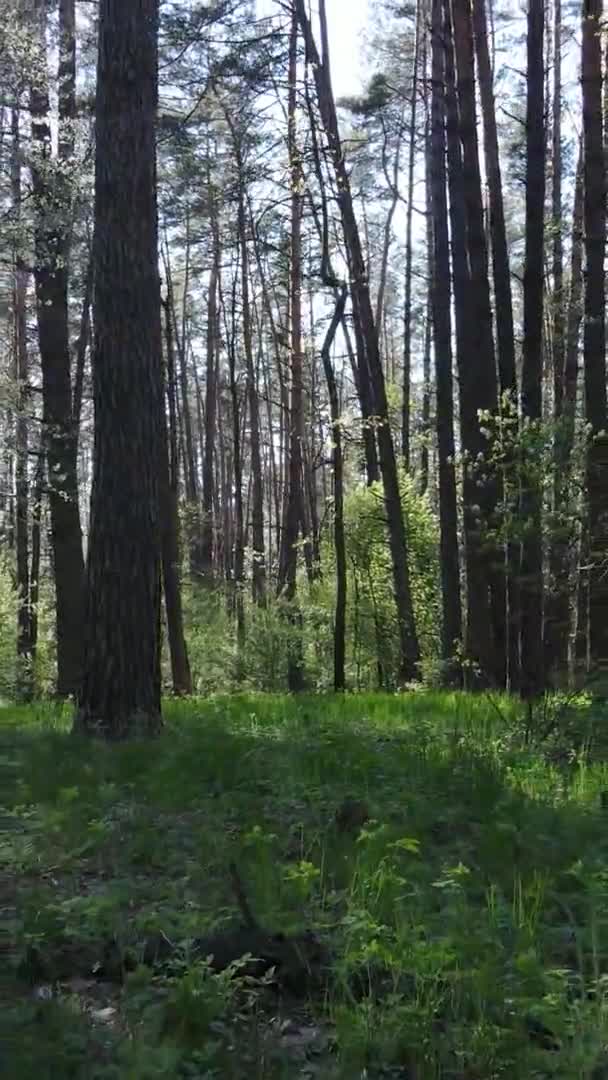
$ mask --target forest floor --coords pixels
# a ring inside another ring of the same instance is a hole
[[[532,727],[547,739],[525,738],[520,707],[500,697],[415,693],[403,696],[283,697],[246,696],[166,703],[166,728],[160,740],[109,747],[84,743],[69,735],[69,714],[56,705],[0,709],[0,1075],[6,1080],[108,1080],[112,1078],[376,1078],[608,1078],[608,714],[589,702],[535,714]],[[265,960],[260,967],[231,955],[235,940]]]

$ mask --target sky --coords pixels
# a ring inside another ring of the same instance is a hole
[[[360,35],[367,22],[368,0],[326,0],[330,40],[330,51],[334,89],[337,96],[353,93],[361,88],[361,67],[360,58],[361,48]]]
[[[326,0],[326,6],[330,39],[330,50],[334,90],[337,97],[354,93],[360,89],[362,84],[360,59],[361,47],[360,36],[367,22],[368,0]],[[276,0],[257,0],[259,14],[268,14],[277,8]]]

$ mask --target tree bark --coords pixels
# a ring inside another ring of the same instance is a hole
[[[201,551],[202,559],[202,572],[208,581],[212,581],[214,573],[214,511],[213,507],[214,487],[214,457],[217,423],[218,335],[217,296],[220,276],[221,254],[219,227],[215,206],[212,210],[213,258],[209,280],[209,289],[207,313],[207,350],[204,421],[204,450],[202,476],[203,512]]]
[[[17,660],[16,687],[19,700],[30,700],[33,693],[31,653],[31,605],[29,571],[29,552],[28,423],[26,413],[28,399],[29,363],[28,356],[26,311],[27,289],[27,271],[21,251],[21,238],[17,230],[14,257],[13,311],[14,348],[14,377],[17,395],[15,426],[15,546],[18,599],[17,626]],[[21,218],[22,187],[21,178],[21,142],[18,109],[14,108],[11,114],[12,147],[11,152],[11,191],[13,211],[18,224]]]
[[[416,154],[416,138],[419,62],[421,47],[421,37],[425,32],[423,16],[424,0],[416,0],[415,37],[408,139],[409,143],[406,223],[405,254],[405,290],[403,352],[402,421],[401,444],[401,454],[405,469],[410,470],[411,385],[412,298],[413,258],[412,234],[413,216],[414,181]]]
[[[39,342],[42,371],[43,410],[56,593],[57,693],[62,697],[78,693],[82,674],[83,604],[84,566],[77,480],[77,441],[72,414],[68,313],[68,274],[71,198],[65,167],[72,151],[73,68],[69,21],[61,24],[59,119],[59,167],[53,162],[50,123],[45,31],[46,19],[44,0],[34,0],[39,66],[32,83],[30,98],[33,143],[31,167],[35,207],[35,277]],[[63,20],[70,9],[69,2],[62,2],[60,12]]]
[[[436,386],[436,418],[438,450],[440,535],[442,602],[442,659],[447,662],[451,661],[462,639],[462,620],[460,580],[453,401],[450,259],[446,181],[445,84],[445,54],[442,0],[432,0],[432,84],[430,176],[433,223],[433,253],[431,286]]]
[[[302,221],[304,182],[300,153],[297,138],[297,66],[298,22],[295,6],[292,11],[289,45],[288,78],[288,148],[290,179],[290,204],[291,208],[289,294],[291,323],[290,352],[291,392],[290,396],[287,486],[287,497],[280,563],[279,586],[290,608],[288,614],[293,628],[288,647],[288,687],[291,692],[301,692],[304,688],[304,678],[301,633],[301,615],[297,603],[297,570],[298,542],[304,507],[303,478],[303,451],[304,429],[303,396],[302,296]]]
[[[603,135],[602,106],[603,79],[601,41],[602,0],[584,0],[582,62],[584,159],[584,214],[586,266],[585,285],[584,359],[586,416],[592,440],[587,458],[587,488],[591,569],[589,587],[589,623],[591,663],[605,668],[608,663],[608,572],[608,451],[606,377],[605,282],[606,206],[606,164]]]
[[[498,364],[501,393],[508,392],[514,400],[517,392],[512,294],[504,209],[492,71],[488,46],[485,0],[473,0],[473,18],[484,136],[484,156],[489,197],[490,227],[496,322]]]
[[[178,481],[174,409],[175,379],[175,360],[172,333],[172,315],[169,305],[165,302],[166,385],[169,402],[169,429],[164,406],[161,412],[161,471],[162,571],[167,629],[172,675],[173,690],[176,695],[190,695],[192,691],[192,680],[183,623],[183,614],[180,575],[180,551]]]
[[[156,116],[158,100],[158,0],[140,0],[136,5],[100,0],[96,111],[95,221],[94,250],[95,280],[95,351],[93,369],[95,413],[95,451],[87,582],[84,678],[75,723],[77,731],[114,740],[158,731],[161,726],[160,614],[161,542],[160,476],[162,463],[162,344],[156,185]]]
[[[401,502],[397,464],[389,421],[385,383],[379,350],[377,329],[374,320],[369,284],[352,197],[349,177],[342,148],[330,75],[324,0],[320,4],[322,44],[322,59],[319,54],[306,11],[304,0],[295,0],[307,50],[307,57],[313,68],[320,112],[336,175],[337,195],[349,265],[350,285],[354,317],[360,328],[373,394],[374,413],[378,418],[378,445],[383,484],[400,646],[400,680],[404,682],[417,678],[420,655],[414,618],[409,576],[407,539]]]
[[[492,335],[486,239],[484,229],[477,136],[471,15],[468,0],[454,0],[454,26],[450,6],[445,0],[446,86],[448,161],[460,410],[460,426],[464,463],[463,491],[467,609],[465,651],[468,659],[477,667],[482,681],[503,685],[504,648],[496,625],[502,613],[493,613],[493,579],[499,571],[496,552],[489,552],[483,534],[489,525],[496,505],[496,486],[480,477],[478,462],[489,449],[480,425],[479,412],[485,410],[495,413],[497,405],[497,384]]]
[[[526,155],[526,233],[525,237],[522,393],[522,413],[525,420],[535,423],[542,419],[544,263],[545,141],[544,102],[544,0],[530,0],[528,11],[527,64]],[[522,482],[521,510],[524,533],[522,552],[520,591],[521,631],[521,693],[526,698],[537,696],[544,687],[544,661],[542,641],[543,591],[541,514],[542,510],[541,484],[536,461],[528,455]]]

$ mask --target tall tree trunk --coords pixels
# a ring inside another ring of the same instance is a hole
[[[517,390],[516,383],[515,354],[512,295],[504,209],[492,71],[488,46],[485,0],[473,0],[473,16],[484,138],[484,156],[489,196],[490,226],[497,338],[497,350],[501,393],[509,392],[514,398]]]
[[[338,390],[331,355],[332,346],[339,326],[342,320],[348,294],[347,287],[343,285],[322,347],[321,354],[328,390],[332,428],[332,449],[334,484],[334,547],[336,562],[336,601],[334,625],[334,690],[339,693],[346,689],[345,663],[346,645],[347,567],[344,515],[344,466],[340,409]]]
[[[431,128],[430,115],[427,108],[427,116],[425,124],[425,178],[426,200],[426,256],[428,281],[423,352],[423,378],[421,428],[421,451],[419,489],[422,495],[426,494],[429,486],[429,468],[431,437],[431,369],[433,305],[432,288],[434,249],[431,168]]]
[[[412,235],[415,163],[416,159],[416,141],[417,107],[419,83],[419,63],[422,36],[425,32],[423,15],[424,7],[424,0],[416,0],[415,31],[415,38],[408,138],[409,144],[405,252],[405,291],[403,353],[402,420],[401,443],[401,454],[405,468],[410,470],[411,387],[412,299],[413,257]]]
[[[430,176],[433,223],[433,252],[431,288],[436,386],[436,416],[438,451],[442,610],[442,659],[448,663],[453,657],[462,639],[462,615],[461,606],[453,402],[451,302],[449,236],[446,188],[445,63],[444,28],[442,0],[432,0],[432,87]]]
[[[419,649],[414,618],[409,576],[407,539],[401,502],[397,464],[388,415],[388,407],[384,377],[379,350],[377,329],[374,320],[367,271],[363,256],[358,226],[354,210],[349,178],[341,142],[330,74],[326,16],[324,0],[320,4],[320,14],[322,41],[322,59],[319,54],[306,11],[304,0],[295,0],[299,19],[307,49],[307,57],[313,68],[319,106],[336,176],[337,195],[349,265],[350,285],[354,317],[360,328],[373,392],[374,411],[378,419],[378,443],[384,494],[400,645],[400,679],[404,682],[418,677]]]
[[[483,534],[492,525],[497,499],[496,482],[480,477],[477,461],[490,449],[479,422],[480,410],[496,413],[498,398],[491,316],[487,248],[484,227],[477,133],[471,12],[469,0],[453,0],[453,53],[451,15],[446,4],[446,66],[448,153],[457,336],[460,340],[457,349],[459,376],[461,438],[465,459],[463,492],[466,566],[467,570],[467,621],[466,650],[468,657],[479,666],[482,679],[503,686],[505,662],[504,628],[506,605],[498,583],[503,574],[498,552],[489,546]],[[457,89],[454,85],[454,58],[457,78]]]
[[[27,700],[32,697],[31,640],[31,614],[28,547],[29,543],[28,426],[26,415],[29,373],[26,313],[27,285],[27,271],[21,251],[21,238],[17,230],[14,259],[13,314],[14,346],[14,377],[17,393],[15,428],[15,544],[18,598],[17,629],[17,664],[16,681],[17,693],[20,699]],[[11,172],[12,204],[16,220],[20,223],[22,194],[21,171],[21,144],[18,108],[13,108],[11,115],[11,129],[12,139]]]
[[[522,378],[522,413],[525,420],[535,423],[542,419],[543,324],[544,271],[545,132],[544,111],[544,0],[529,0],[527,50],[526,171],[526,225],[524,279],[524,328]],[[541,514],[542,510],[541,482],[537,472],[537,463],[529,455],[522,483],[521,512],[525,530],[522,548],[520,593],[521,613],[521,693],[526,698],[537,696],[544,686],[542,634],[543,592]]]
[[[77,694],[82,674],[83,611],[84,566],[78,496],[77,467],[77,442],[72,413],[68,313],[68,275],[71,198],[66,169],[73,147],[73,21],[69,27],[74,3],[62,2],[60,9],[59,163],[53,163],[50,121],[46,49],[46,17],[44,0],[34,0],[38,53],[38,63],[30,94],[33,142],[31,168],[35,207],[35,276],[39,341],[42,369],[43,417],[46,445],[52,542],[56,592],[57,691],[60,696]]]
[[[570,450],[565,454],[565,437],[568,424],[565,413],[569,406],[565,399],[565,368],[567,339],[566,335],[563,272],[562,137],[562,94],[561,75],[562,57],[561,0],[554,0],[554,51],[552,149],[552,338],[554,449],[553,506],[555,518],[550,544],[550,589],[545,596],[545,665],[547,671],[567,672],[568,656],[568,637],[570,620],[569,573],[570,534],[559,521],[559,516],[568,499]],[[573,220],[572,253],[576,246]],[[577,172],[576,184],[580,187]]]
[[[301,616],[296,604],[298,540],[303,513],[303,445],[304,433],[303,388],[302,303],[302,247],[301,230],[304,188],[301,159],[297,138],[297,66],[298,24],[295,6],[292,13],[289,47],[288,86],[288,142],[291,210],[289,295],[291,322],[290,348],[291,390],[289,414],[288,479],[287,501],[283,532],[279,586],[293,610],[290,614],[293,628],[288,650],[288,685],[291,692],[300,692],[304,685],[303,662],[301,640]]]
[[[94,242],[95,280],[95,351],[93,373],[95,412],[95,452],[87,583],[84,677],[75,724],[77,731],[112,739],[157,732],[161,725],[160,617],[161,537],[160,485],[163,405],[161,306],[158,249],[156,170],[156,116],[158,100],[158,0],[141,0],[135,5],[100,0],[96,111],[95,229]]]
[[[177,455],[175,421],[175,361],[172,331],[172,315],[169,305],[165,302],[166,385],[169,404],[169,429],[164,406],[161,412],[161,451],[162,457],[160,467],[162,550],[162,573],[173,688],[175,695],[188,695],[192,693],[192,678],[184,633],[180,570],[179,514]]]
[[[260,413],[257,375],[253,349],[249,259],[247,234],[246,189],[245,162],[243,156],[242,133],[228,111],[223,111],[232,136],[238,173],[237,225],[241,267],[242,331],[247,374],[247,396],[250,424],[252,503],[251,519],[252,529],[252,593],[254,601],[263,606],[266,601],[266,557],[264,527],[264,492],[262,470]]]
[[[221,249],[216,207],[212,211],[213,257],[209,280],[209,289],[207,315],[207,350],[204,423],[204,450],[202,476],[203,506],[202,539],[201,545],[202,569],[208,580],[212,581],[214,570],[214,515],[213,508],[214,486],[214,456],[217,422],[218,338],[217,298],[221,263]]]
[[[608,663],[608,507],[608,432],[606,381],[605,279],[606,213],[606,162],[604,146],[602,116],[602,94],[603,82],[601,40],[602,0],[584,0],[583,9],[582,81],[583,95],[584,169],[584,212],[586,265],[585,284],[584,360],[586,415],[592,439],[587,460],[587,487],[591,570],[589,588],[589,623],[591,663],[605,668]]]

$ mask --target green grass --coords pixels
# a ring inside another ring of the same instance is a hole
[[[506,699],[422,693],[399,696],[310,697],[248,696],[166,703],[166,729],[159,741],[108,747],[81,742],[69,734],[69,712],[55,705],[0,709],[0,916],[6,942],[0,1004],[0,1075],[8,1080],[187,1077],[447,1078],[608,1078],[608,814],[600,802],[608,777],[595,733],[607,719],[591,708],[575,713],[571,755],[560,768],[522,735],[519,707]],[[235,861],[257,919],[269,930],[290,934],[312,929],[324,945],[329,963],[318,992],[282,998],[243,975],[214,974],[188,953],[188,940],[239,920],[227,867]],[[184,946],[180,962],[155,973],[142,966],[120,983],[95,974],[109,941],[125,953],[158,928]],[[371,819],[358,837],[337,832],[334,813],[346,796],[367,801]],[[44,972],[23,964],[34,948],[44,960]]]

